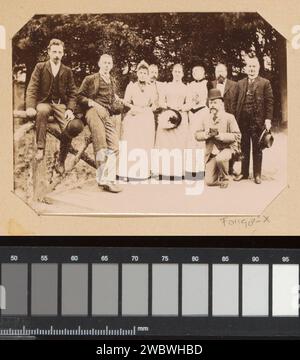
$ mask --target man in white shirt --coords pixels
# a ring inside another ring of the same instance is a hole
[[[49,44],[48,49],[49,61],[38,63],[33,71],[26,93],[26,112],[28,117],[36,117],[36,138],[37,150],[35,158],[39,161],[43,158],[45,149],[48,118],[51,114],[59,125],[62,133],[61,137],[60,152],[56,169],[60,174],[65,173],[64,164],[72,138],[76,136],[82,131],[83,127],[82,121],[74,117],[74,112],[76,104],[77,91],[74,80],[72,70],[61,62],[64,52],[64,43],[60,40],[56,39],[52,39]]]

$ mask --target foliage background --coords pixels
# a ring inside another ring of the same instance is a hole
[[[184,82],[191,82],[191,69],[194,64],[201,64],[205,66],[208,79],[212,80],[214,76],[214,67],[220,60],[228,65],[230,78],[237,80],[243,77],[243,54],[254,52],[259,58],[261,65],[261,75],[269,79],[272,83],[275,99],[275,118],[279,123],[282,119],[282,110],[283,92],[286,87],[286,48],[285,39],[268,23],[256,13],[141,13],[137,14],[88,14],[66,15],[36,15],[13,37],[13,66],[16,71],[23,66],[27,69],[26,86],[36,62],[46,60],[47,56],[47,45],[52,38],[58,38],[65,42],[65,54],[63,62],[73,69],[77,87],[86,75],[98,70],[97,61],[102,53],[111,53],[115,62],[113,72],[119,82],[119,92],[122,96],[128,82],[134,78],[136,64],[143,59],[149,63],[156,63],[159,67],[159,81],[171,81],[171,66],[175,63],[179,62],[183,64],[185,71]]]

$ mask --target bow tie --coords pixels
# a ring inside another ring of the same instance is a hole
[[[200,80],[195,80],[196,83],[200,83],[206,79],[204,78]]]

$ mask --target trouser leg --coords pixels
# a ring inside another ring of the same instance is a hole
[[[114,182],[116,179],[117,167],[119,151],[119,139],[117,131],[115,122],[113,117],[108,117],[110,118],[107,118],[105,123],[106,139],[108,152],[107,153],[106,167],[107,175],[107,180],[110,182]]]
[[[241,150],[243,155],[242,164],[242,174],[246,179],[249,175],[249,171],[250,155],[250,136],[249,131],[248,129],[244,129],[242,130],[241,145]]]
[[[95,155],[97,167],[97,181],[101,184],[116,181],[116,171],[118,151],[118,136],[114,120],[109,114],[108,110],[100,106],[97,109],[93,108],[88,111],[86,115],[87,122],[92,134],[92,137]]]
[[[220,182],[224,181],[228,181],[229,159],[230,160],[232,156],[232,151],[229,149],[224,149],[218,154],[217,154],[216,158],[215,158],[218,171],[218,175],[219,179]]]
[[[40,149],[45,149],[46,140],[47,128],[48,119],[52,112],[52,108],[50,104],[46,103],[39,103],[36,108],[37,112],[36,119],[36,138],[37,148]]]
[[[253,163],[253,172],[254,178],[258,176],[259,177],[261,177],[262,161],[262,151],[259,145],[259,138],[262,131],[255,129],[252,133],[252,143]]]
[[[77,136],[83,129],[83,125],[80,119],[74,118],[73,120],[67,121],[65,118],[66,105],[62,104],[52,104],[54,116],[59,125],[61,130],[60,149],[58,163],[62,168],[60,172],[63,171],[64,163],[66,159],[73,137]]]
[[[215,155],[208,160],[208,161],[205,166],[205,183],[209,186],[218,185],[218,169]]]
[[[91,133],[94,153],[96,162],[97,169],[100,164],[100,158],[98,161],[97,156],[102,149],[106,149],[107,147],[106,136],[105,131],[105,127],[104,123],[100,118],[95,108],[92,108],[87,111],[86,116],[86,120]]]
[[[57,121],[61,130],[60,149],[58,160],[58,166],[62,168],[57,168],[58,172],[63,172],[64,170],[64,163],[67,156],[69,147],[72,139],[65,133],[64,132],[66,125],[65,115],[66,107],[64,104],[52,104],[53,111],[55,120]]]
[[[229,175],[233,175],[234,169],[234,161],[235,160],[231,159],[229,161],[229,167],[228,171]]]
[[[113,117],[108,117],[105,122],[105,128],[106,136],[107,148],[113,152],[116,156],[118,156],[119,150],[119,139],[116,127],[116,125],[115,121]]]

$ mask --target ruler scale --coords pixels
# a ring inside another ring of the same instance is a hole
[[[174,336],[294,336],[300,335],[299,293],[300,249],[195,248],[117,247],[0,247],[0,275],[1,295],[0,336],[97,336],[101,337]]]

